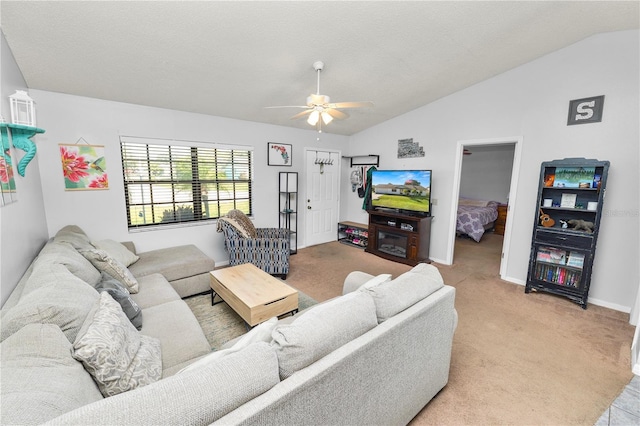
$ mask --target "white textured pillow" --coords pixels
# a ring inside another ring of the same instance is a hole
[[[378,322],[380,323],[413,305],[444,286],[444,282],[438,270],[435,266],[424,263],[420,263],[411,270],[403,274],[391,281],[385,282],[373,287],[363,289],[363,292],[371,295],[375,303]]]
[[[111,256],[127,267],[139,260],[139,256],[133,253],[122,244],[119,242],[109,239],[104,239],[106,240],[92,241],[92,245],[98,249],[104,250],[106,252]]]
[[[232,346],[226,349],[219,350],[203,357],[195,362],[180,370],[178,373],[179,374],[209,365],[229,354],[237,352],[255,342],[264,342],[269,343],[272,339],[271,335],[272,331],[276,326],[278,322],[278,317],[274,317],[256,326],[243,336]]]
[[[111,396],[152,383],[160,379],[162,375],[162,365],[160,341],[156,338],[140,334],[131,323],[122,310],[119,304],[106,292],[102,292],[99,299],[87,317],[73,345],[73,357],[83,363],[87,371],[92,375],[102,394],[106,397]]]
[[[138,293],[139,289],[139,285],[136,279],[124,264],[109,255],[106,251],[99,249],[83,250],[81,253],[86,258],[99,270],[107,273],[123,284],[129,291],[132,294]]]
[[[374,302],[366,292],[352,292],[322,304],[316,305],[299,316],[292,323],[284,325],[280,324],[272,332],[272,345],[275,349],[278,359],[281,379],[284,380],[300,369],[304,368],[340,347],[377,326],[377,322]]]

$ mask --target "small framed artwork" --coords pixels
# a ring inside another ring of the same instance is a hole
[[[268,166],[292,166],[292,145],[288,144],[275,143],[269,142],[268,145]]]
[[[568,120],[567,125],[585,124],[588,123],[601,122],[603,113],[604,95],[600,96],[571,100],[569,106]]]
[[[103,190],[108,189],[108,182],[105,159],[104,146],[94,145],[70,144],[63,144],[59,144],[62,169],[66,191],[83,190]]]
[[[563,193],[561,199],[560,207],[563,208],[575,208],[576,204],[577,194],[565,193]]]

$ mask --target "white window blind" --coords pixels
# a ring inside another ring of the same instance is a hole
[[[202,144],[174,143],[170,144],[141,142],[137,138],[121,137],[121,149],[128,224],[129,228],[211,220],[218,218],[233,209],[239,209],[248,215],[252,215],[252,151],[244,147],[218,146],[209,147]]]

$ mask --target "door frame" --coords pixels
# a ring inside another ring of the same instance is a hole
[[[518,136],[514,137],[508,137],[484,139],[462,140],[457,142],[453,181],[452,205],[450,221],[449,240],[446,261],[449,266],[453,264],[455,244],[457,215],[464,147],[479,146],[507,144],[514,144],[514,154],[509,193],[509,197],[507,210],[511,214],[512,206],[516,205],[516,201],[518,193],[518,179],[520,170],[522,143],[523,145],[523,136]],[[511,234],[513,215],[507,214],[503,244],[501,253],[500,272],[500,276],[503,280],[506,275],[511,242]]]
[[[337,167],[338,175],[336,181],[336,186],[335,190],[337,195],[336,206],[336,228],[340,217],[341,195],[342,152],[341,150],[332,148],[306,147],[304,149],[304,162],[303,166],[304,176],[304,196],[302,199],[303,208],[305,212],[304,217],[304,234],[303,238],[304,244],[301,248],[308,247],[308,242],[307,227],[310,223],[306,200],[308,199],[307,189],[309,184],[310,174],[307,168],[307,158],[309,153],[314,152],[314,153],[319,152],[330,153],[336,155],[336,160],[333,165]],[[337,240],[337,231],[335,235],[335,240]]]

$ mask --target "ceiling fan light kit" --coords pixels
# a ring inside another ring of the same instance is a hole
[[[308,124],[317,128],[318,132],[321,132],[321,127],[323,123],[327,125],[335,119],[341,120],[350,117],[347,113],[340,111],[339,109],[349,108],[372,107],[373,102],[352,102],[332,103],[329,96],[320,94],[320,73],[324,67],[323,61],[316,61],[312,66],[317,73],[317,94],[311,94],[307,97],[305,106],[275,106],[266,108],[285,108],[289,107],[296,108],[304,108],[305,110],[292,116],[291,119],[293,120],[308,116],[306,120]]]

